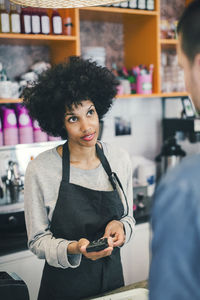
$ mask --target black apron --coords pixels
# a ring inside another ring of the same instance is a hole
[[[89,189],[69,182],[70,168],[70,163],[68,146],[67,141],[63,147],[62,170],[62,178],[57,201],[53,215],[50,229],[54,237],[69,240],[78,240],[82,237],[92,241],[102,237],[105,231],[106,225],[112,220],[120,220],[124,212],[124,208],[121,200],[112,179],[110,166],[101,148],[96,143],[96,148],[97,154],[114,188],[114,191],[101,191]],[[64,269],[51,266],[46,262],[44,268],[39,293],[38,300],[70,300],[86,298],[123,286],[124,282],[119,248],[115,247],[112,252],[111,256],[106,257],[93,261],[83,256],[79,267],[75,268],[68,268]]]

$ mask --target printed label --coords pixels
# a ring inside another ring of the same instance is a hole
[[[146,7],[146,5],[145,0],[139,0],[138,3],[138,8],[141,9],[145,9]]]
[[[137,8],[137,0],[130,0],[129,3],[129,7],[135,9],[133,8]]]
[[[200,120],[196,119],[194,121],[194,131],[196,132],[200,131]]]
[[[39,124],[37,120],[35,120],[34,119],[33,124],[34,129],[40,129],[40,128]]]
[[[147,9],[150,10],[154,10],[154,1],[152,0],[148,0],[147,3]]]
[[[10,32],[9,16],[7,13],[2,13],[1,16],[1,31],[4,33]]]
[[[142,89],[145,90],[151,90],[152,88],[152,83],[148,82],[146,82],[142,84]]]
[[[60,16],[56,16],[54,17],[53,18],[53,32],[56,34],[62,34],[62,20]]]
[[[32,17],[32,33],[36,34],[40,33],[40,20],[39,16],[35,15],[33,16]]]
[[[120,5],[122,8],[127,8],[128,6],[128,1],[123,1],[125,2],[121,2]]]
[[[19,124],[24,126],[28,124],[29,122],[29,117],[25,114],[21,114],[19,117]]]
[[[19,14],[11,14],[11,31],[14,33],[19,33],[21,32],[20,23],[20,18]]]
[[[24,29],[25,33],[29,34],[30,32],[31,34],[31,17],[28,15],[24,15]]]
[[[16,123],[16,117],[14,113],[9,113],[11,114],[8,114],[7,118],[7,122],[11,125],[16,125],[17,121]]]
[[[49,17],[47,16],[43,16],[41,17],[41,21],[42,33],[45,34],[49,34],[50,32],[50,28]]]

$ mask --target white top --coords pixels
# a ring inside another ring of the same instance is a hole
[[[55,147],[40,154],[32,161],[28,165],[25,176],[24,206],[25,210],[25,216],[28,238],[28,245],[31,251],[39,258],[47,260],[48,264],[56,267],[67,268],[69,267],[74,268],[80,265],[82,254],[67,254],[67,250],[68,244],[72,241],[53,237],[50,227],[51,221],[58,195],[60,184],[62,177],[62,160]],[[123,150],[112,146],[106,143],[102,143],[104,153],[109,161],[112,171],[116,172],[122,184],[123,188],[128,200],[129,211],[129,215],[121,219],[125,227],[126,237],[125,244],[129,241],[132,235],[134,229],[135,223],[133,216],[133,195],[131,162],[127,153]],[[106,191],[112,190],[112,186],[101,163],[97,168],[89,170],[84,170],[70,166],[70,182],[90,189]],[[124,198],[120,190],[118,188],[125,210],[127,209]],[[47,205],[49,208],[49,213],[46,209]]]

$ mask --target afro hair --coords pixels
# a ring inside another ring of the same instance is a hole
[[[64,121],[66,110],[72,108],[72,104],[76,106],[85,100],[90,100],[95,106],[100,121],[111,107],[113,99],[117,93],[117,89],[118,81],[111,71],[104,67],[99,66],[90,60],[85,60],[79,57],[70,57],[69,62],[58,64],[44,72],[39,76],[38,81],[34,83],[23,91],[23,105],[27,108],[32,119],[37,120],[42,130],[53,136],[60,136],[65,140],[67,137],[67,133],[64,127]]]

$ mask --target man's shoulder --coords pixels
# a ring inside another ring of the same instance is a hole
[[[174,193],[175,193],[175,191],[179,194],[185,194],[185,195],[190,192],[188,191],[193,191],[193,192],[198,190],[200,191],[199,187],[200,181],[200,154],[199,154],[184,158],[177,166],[169,170],[163,177],[158,185],[158,192],[162,192],[162,194],[165,190],[167,194]]]
[[[196,177],[200,178],[200,154],[195,154],[197,155],[192,155],[184,158],[181,162],[180,164],[179,164],[174,168],[169,171],[166,177],[169,181],[170,177],[172,181],[173,180],[180,178],[183,178],[192,179],[191,175],[198,176]]]

